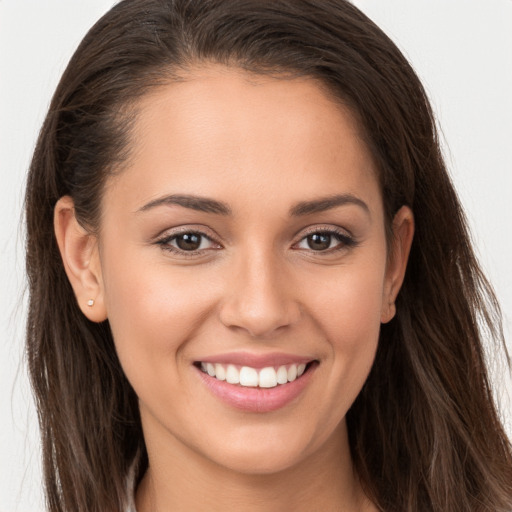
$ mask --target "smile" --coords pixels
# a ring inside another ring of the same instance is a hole
[[[283,365],[276,367],[270,366],[259,369],[248,366],[239,367],[232,364],[227,364],[204,362],[200,362],[199,366],[202,371],[210,376],[220,381],[225,381],[230,384],[238,384],[243,387],[274,388],[274,387],[292,382],[304,374],[307,365],[304,363],[297,364]]]
[[[227,405],[246,412],[259,413],[265,413],[275,411],[295,403],[300,397],[311,381],[319,365],[319,361],[305,358],[275,355],[269,356],[249,356],[242,354],[232,354],[228,356],[211,357],[209,360],[197,361],[193,364],[200,379],[209,391],[222,402]]]

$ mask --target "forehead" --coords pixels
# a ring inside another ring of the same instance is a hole
[[[110,188],[122,192],[132,204],[142,203],[164,193],[180,193],[214,196],[251,190],[251,197],[266,202],[296,202],[304,199],[304,194],[323,196],[338,185],[343,189],[335,192],[356,193],[378,192],[375,167],[369,151],[362,139],[358,124],[349,108],[334,100],[316,80],[304,78],[279,78],[250,74],[241,70],[216,65],[190,71],[183,81],[169,83],[154,90],[139,101],[130,144],[131,155],[126,169],[110,182]]]

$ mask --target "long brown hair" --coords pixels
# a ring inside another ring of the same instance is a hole
[[[27,346],[31,378],[39,411],[47,498],[49,511],[119,511],[126,499],[126,474],[137,453],[140,457],[139,476],[146,470],[147,462],[136,397],[119,366],[108,322],[93,324],[81,313],[67,279],[53,233],[53,209],[62,195],[72,195],[79,221],[93,232],[99,225],[102,190],[106,180],[129,158],[129,140],[138,98],[151,88],[176,79],[199,62],[217,62],[262,74],[314,77],[356,114],[378,168],[388,226],[401,205],[410,205],[415,215],[416,231],[405,281],[397,300],[397,317],[382,327],[376,360],[366,384],[347,415],[352,457],[365,490],[381,511],[510,511],[512,507],[512,450],[495,409],[484,360],[483,341],[493,340],[498,348],[504,347],[498,305],[473,253],[463,212],[441,157],[434,119],[424,90],[411,67],[390,39],[354,6],[343,0],[127,0],[120,2],[90,30],[72,58],[56,90],[33,156],[26,192],[27,260],[30,294]]]

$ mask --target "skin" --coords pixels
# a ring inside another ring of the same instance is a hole
[[[98,237],[86,232],[75,220],[72,198],[63,197],[56,206],[55,220],[56,233],[67,272],[82,310],[93,321],[109,320],[122,367],[137,393],[150,467],[137,491],[137,511],[225,510],[268,511],[297,510],[376,510],[365,497],[352,467],[344,416],[364,384],[374,360],[381,324],[394,316],[394,302],[402,282],[413,233],[413,215],[406,206],[399,210],[393,222],[393,240],[386,241],[382,199],[375,166],[350,110],[333,101],[314,80],[259,77],[237,70],[214,65],[197,69],[184,81],[163,86],[140,100],[128,166],[108,182],[102,202],[103,216]],[[242,351],[257,355],[284,351],[319,362],[299,397],[276,411],[261,413],[244,412],[222,402],[204,386],[193,363],[207,356]],[[224,203],[231,213],[224,215],[156,201],[173,194],[210,198]],[[289,215],[297,204],[335,195],[348,196],[354,201],[301,215]],[[176,251],[178,240],[170,237],[184,231],[204,232],[199,252]],[[307,235],[335,230],[355,243],[331,236],[327,249],[311,248]]]

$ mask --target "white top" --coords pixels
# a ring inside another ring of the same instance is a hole
[[[125,507],[125,512],[136,512],[135,501],[135,470],[137,465],[138,457],[136,457],[134,463],[132,464],[127,476],[127,488],[129,492],[129,500]]]
[[[134,501],[132,496],[127,506],[127,508],[125,508],[125,512],[136,512]]]

